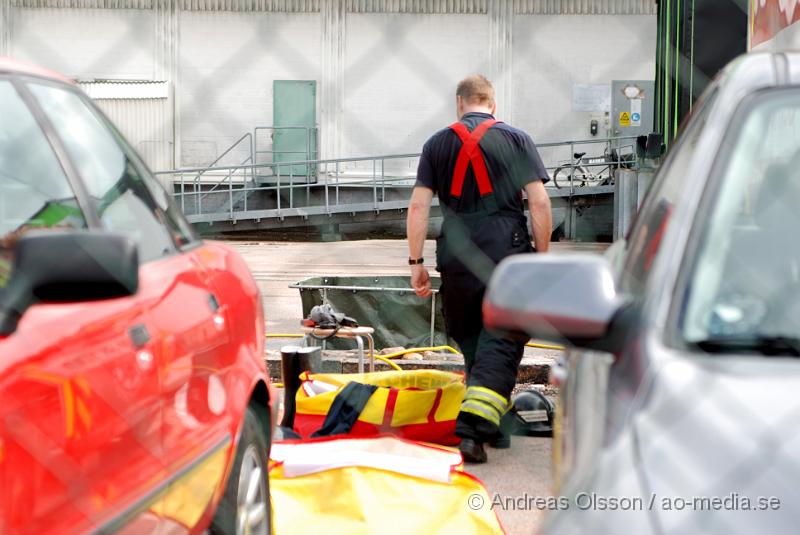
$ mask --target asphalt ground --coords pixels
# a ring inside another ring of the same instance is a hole
[[[406,242],[402,240],[362,240],[326,243],[322,242],[278,242],[238,241],[229,243],[242,254],[252,271],[262,293],[268,333],[298,333],[302,309],[298,290],[288,288],[289,284],[317,276],[350,276],[369,275],[373,276],[408,275]],[[543,512],[524,506],[533,499],[550,495],[552,483],[551,470],[551,439],[539,437],[513,437],[511,449],[502,450],[488,449],[489,463],[482,465],[467,465],[466,470],[478,477],[484,482],[493,500],[495,510],[509,535],[535,533],[543,517]],[[596,244],[556,243],[553,247],[554,252],[580,250],[591,252],[602,250],[604,246]],[[424,254],[429,271],[434,275],[435,242],[427,241]],[[275,350],[286,344],[287,340],[270,339],[267,346]],[[464,507],[470,506],[465,499]],[[529,354],[537,351],[529,349]]]

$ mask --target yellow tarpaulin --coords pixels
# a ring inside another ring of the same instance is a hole
[[[459,444],[455,433],[455,424],[466,389],[463,374],[432,370],[404,370],[361,374],[302,374],[303,383],[296,396],[296,408],[295,429],[302,437],[307,437],[320,428],[337,395],[351,381],[377,386],[378,390],[373,393],[349,434],[359,436],[372,436],[389,432],[408,439],[451,445]]]
[[[278,535],[324,533],[328,535],[397,535],[418,534],[499,535],[505,533],[490,506],[492,500],[482,483],[472,476],[460,471],[460,455],[454,450],[403,441],[393,437],[334,440],[291,444],[277,444],[276,456],[282,460],[271,464],[270,477],[274,533]]]

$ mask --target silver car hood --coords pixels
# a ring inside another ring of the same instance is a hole
[[[551,515],[545,528],[546,533],[728,534],[800,533],[800,359],[765,357],[741,357],[719,356],[699,358],[695,355],[690,358],[672,358],[651,374],[651,386],[640,408],[631,413],[624,431],[601,453],[595,473],[564,493],[572,501],[570,509]],[[627,503],[609,504],[609,498]],[[577,494],[584,501],[576,504]]]

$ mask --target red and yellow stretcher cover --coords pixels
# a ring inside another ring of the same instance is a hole
[[[457,445],[460,441],[455,435],[455,424],[466,389],[463,374],[432,370],[406,370],[356,374],[302,374],[303,383],[296,396],[296,406],[295,431],[307,438],[321,427],[336,396],[347,383],[354,381],[379,386],[378,390],[373,393],[349,434],[356,436],[372,436],[389,433],[408,439],[447,445]]]
[[[406,441],[392,436],[371,438],[325,438],[273,444],[269,471],[273,517],[273,532],[277,535],[300,533],[325,533],[330,535],[417,534],[502,535],[504,531],[491,505],[492,501],[485,487],[477,478],[461,471],[462,461],[460,453],[449,448]],[[482,507],[474,507],[481,502],[475,495],[482,497]]]

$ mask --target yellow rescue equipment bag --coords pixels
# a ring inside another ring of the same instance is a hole
[[[389,433],[408,439],[447,445],[457,445],[460,441],[455,435],[455,424],[466,389],[463,374],[432,370],[405,370],[357,374],[301,374],[303,381],[296,395],[296,413],[294,430],[302,437],[307,438],[320,429],[336,397],[348,383],[353,381],[379,387],[371,396],[348,434],[355,436],[372,436]]]
[[[417,534],[502,535],[504,531],[492,507],[492,500],[484,486],[477,478],[461,471],[461,454],[448,448],[405,441],[392,436],[371,438],[322,438],[309,441],[274,443],[272,448],[269,474],[273,515],[273,531],[276,535],[325,533],[331,535],[398,535]]]

